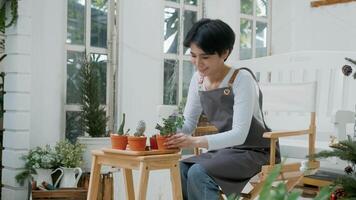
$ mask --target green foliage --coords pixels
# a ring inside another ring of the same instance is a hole
[[[352,167],[356,165],[356,141],[352,141],[350,137],[349,138],[349,139],[344,141],[340,141],[338,144],[331,146],[332,150],[330,151],[326,150],[318,153],[311,156],[315,158],[320,158],[337,157],[343,160],[350,162],[351,162]],[[345,191],[346,195],[346,199],[356,199],[356,173],[354,169],[348,174],[350,175],[345,175],[338,179],[335,183],[341,185],[342,187]]]
[[[82,156],[84,151],[84,145],[82,144],[76,143],[72,144],[67,140],[63,140],[65,141],[61,141],[56,144],[55,149],[57,157],[58,166],[62,167],[71,168],[79,167],[81,164],[83,160]]]
[[[4,0],[2,6],[1,4],[0,13],[0,32],[4,33],[5,32],[5,28],[7,28],[16,23],[16,22],[18,18],[18,1],[16,0]],[[10,9],[11,9],[10,13],[11,17],[9,22],[6,25],[6,21],[8,20],[6,17],[6,7],[9,3],[10,5]]]
[[[333,151],[327,151],[329,150],[322,151],[317,154],[313,155],[313,157],[318,158],[338,157],[339,158],[346,161],[350,161],[354,164],[356,164],[356,141],[352,141],[351,139],[349,140],[341,141],[336,145],[332,146]]]
[[[275,166],[275,167],[268,176],[264,185],[259,195],[259,199],[268,200],[297,200],[299,196],[300,198],[301,192],[297,191],[288,192],[286,186],[283,182],[280,182],[276,187],[272,186],[272,184],[280,174],[282,164],[279,164]],[[317,197],[314,198],[314,200],[324,200],[329,199],[331,193],[333,189],[332,187],[324,187],[319,193]],[[240,197],[234,194],[228,197],[228,200],[238,200],[239,198]]]
[[[80,72],[80,97],[82,106],[81,107],[82,110],[81,115],[81,125],[82,129],[86,132],[92,137],[103,137],[107,136],[106,131],[105,133],[107,119],[106,114],[104,107],[100,105],[100,93],[99,86],[100,88],[99,73],[100,61],[95,60],[91,59],[91,60],[84,59]]]
[[[163,126],[162,126],[158,124],[157,123],[155,128],[160,131],[160,135],[165,136],[167,136],[171,134],[175,134],[178,128],[182,128],[184,121],[184,117],[180,114],[176,115],[172,115],[167,118],[163,118]]]
[[[49,145],[44,146],[46,147],[39,147],[39,146],[35,148],[30,150],[26,156],[25,154],[22,158],[25,162],[24,170],[15,176],[16,179],[19,184],[23,185],[26,180],[32,177],[33,174],[35,174],[35,169],[42,168],[47,169],[51,169],[55,168],[57,163],[58,163],[56,153]]]
[[[0,6],[0,32],[3,36],[5,32],[5,28],[9,27],[16,23],[16,22],[18,18],[18,0],[2,0],[4,1],[0,1],[2,3]],[[11,17],[8,23],[6,25],[6,21],[8,20],[6,17],[6,8],[9,3],[10,5],[10,9],[11,9],[10,13]],[[3,37],[0,41],[0,49],[2,49],[2,51],[5,47],[5,40]]]

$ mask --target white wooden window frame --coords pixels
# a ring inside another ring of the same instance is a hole
[[[253,0],[253,14],[249,15],[241,13],[241,0],[240,0],[239,4],[238,23],[239,31],[240,29],[240,25],[241,19],[245,19],[253,21],[252,22],[252,47],[251,45],[252,51],[252,57],[250,58],[256,58],[256,22],[260,22],[268,24],[267,25],[267,55],[265,56],[271,55],[271,18],[272,4],[272,0],[268,0],[267,14],[266,17],[258,17],[256,13],[256,4],[257,0]],[[238,49],[240,49],[240,30],[237,35],[239,36],[236,38],[238,42]],[[237,56],[240,60],[240,51],[239,50]]]
[[[116,28],[114,23],[115,17],[115,6],[116,0],[108,0],[107,29],[107,48],[95,47],[90,46],[91,23],[91,0],[85,0],[85,24],[84,45],[70,44],[65,41],[65,47],[64,57],[65,61],[64,70],[64,96],[63,94],[64,110],[62,115],[63,117],[63,125],[62,130],[63,136],[61,137],[65,138],[66,122],[66,113],[72,111],[77,112],[81,111],[81,104],[67,104],[66,100],[67,98],[67,52],[72,51],[82,53],[85,51],[87,55],[94,54],[103,54],[107,55],[106,85],[106,105],[100,105],[105,108],[107,116],[109,120],[107,124],[107,128],[112,128],[114,123],[114,100],[112,92],[114,87],[113,84],[114,74],[113,76],[114,70],[113,53],[113,49],[115,45],[112,41],[116,41],[116,34],[111,34],[115,31],[112,30]],[[67,39],[67,21],[68,5],[68,1],[66,1],[65,10],[65,31],[64,29],[65,40]]]
[[[184,11],[188,10],[197,12],[197,20],[201,19],[203,16],[202,7],[203,9],[203,0],[197,0],[197,5],[188,5],[184,3],[184,0],[180,0],[180,3],[164,0],[164,8],[169,7],[175,8],[179,9],[179,22],[180,20],[179,26],[178,47],[178,54],[167,53],[163,53],[163,64],[165,59],[166,60],[174,60],[178,61],[179,65],[178,66],[179,71],[178,78],[178,88],[177,103],[178,105],[181,99],[182,99],[183,93],[183,65],[184,61],[186,61],[190,62],[191,58],[190,59],[190,54],[186,55],[184,55],[184,47],[183,43],[184,39]],[[164,94],[164,90],[162,93],[162,104],[164,104],[163,96]],[[164,71],[164,65],[163,66],[163,73]]]

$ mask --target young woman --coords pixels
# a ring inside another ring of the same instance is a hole
[[[165,146],[171,148],[182,148],[201,147],[210,150],[198,156],[191,157],[181,161],[180,165],[182,182],[183,198],[191,200],[212,199],[219,199],[219,186],[226,195],[239,194],[249,179],[261,170],[261,166],[268,163],[269,155],[269,140],[263,138],[262,136],[268,129],[264,122],[261,110],[262,96],[251,71],[245,68],[233,69],[224,63],[231,53],[235,40],[235,35],[233,31],[227,24],[220,20],[203,19],[195,23],[185,38],[184,45],[191,48],[191,60],[197,70],[191,81],[184,113],[185,120],[184,125],[180,133],[170,137]],[[202,112],[206,115],[209,121],[219,129],[219,134],[197,137],[192,137],[191,134],[197,125],[198,119]]]

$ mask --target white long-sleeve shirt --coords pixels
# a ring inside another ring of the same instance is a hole
[[[250,73],[245,70],[240,70],[236,77],[232,86],[232,90],[234,95],[233,116],[232,129],[218,134],[204,136],[208,141],[208,150],[212,150],[244,144],[248,134],[253,115],[258,121],[262,122],[262,119],[258,101],[258,88],[256,83]],[[206,90],[205,86],[199,88],[199,82],[200,76],[198,72],[195,72],[191,80],[186,104],[184,112],[185,121],[182,129],[182,133],[191,134],[196,127],[199,117],[202,112],[202,108],[199,94],[199,90]],[[228,73],[220,84],[219,88],[228,87],[228,82],[235,69],[230,69]]]

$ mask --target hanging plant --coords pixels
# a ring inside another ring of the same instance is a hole
[[[0,11],[0,30],[3,34],[5,32],[5,28],[7,28],[14,24],[17,20],[18,16],[18,0],[5,0],[1,6]],[[10,15],[11,17],[9,22],[6,24],[7,19],[6,16],[6,8],[7,4],[10,4],[10,10],[11,8]]]
[[[5,40],[3,36],[5,32],[5,28],[9,27],[14,24],[16,23],[18,16],[18,1],[16,0],[4,0],[0,6],[0,33],[2,37],[1,36],[0,43],[0,52],[4,52],[5,44]],[[10,5],[10,10],[11,8],[10,14],[11,20],[6,24],[7,19],[6,16],[6,8],[9,3]]]

